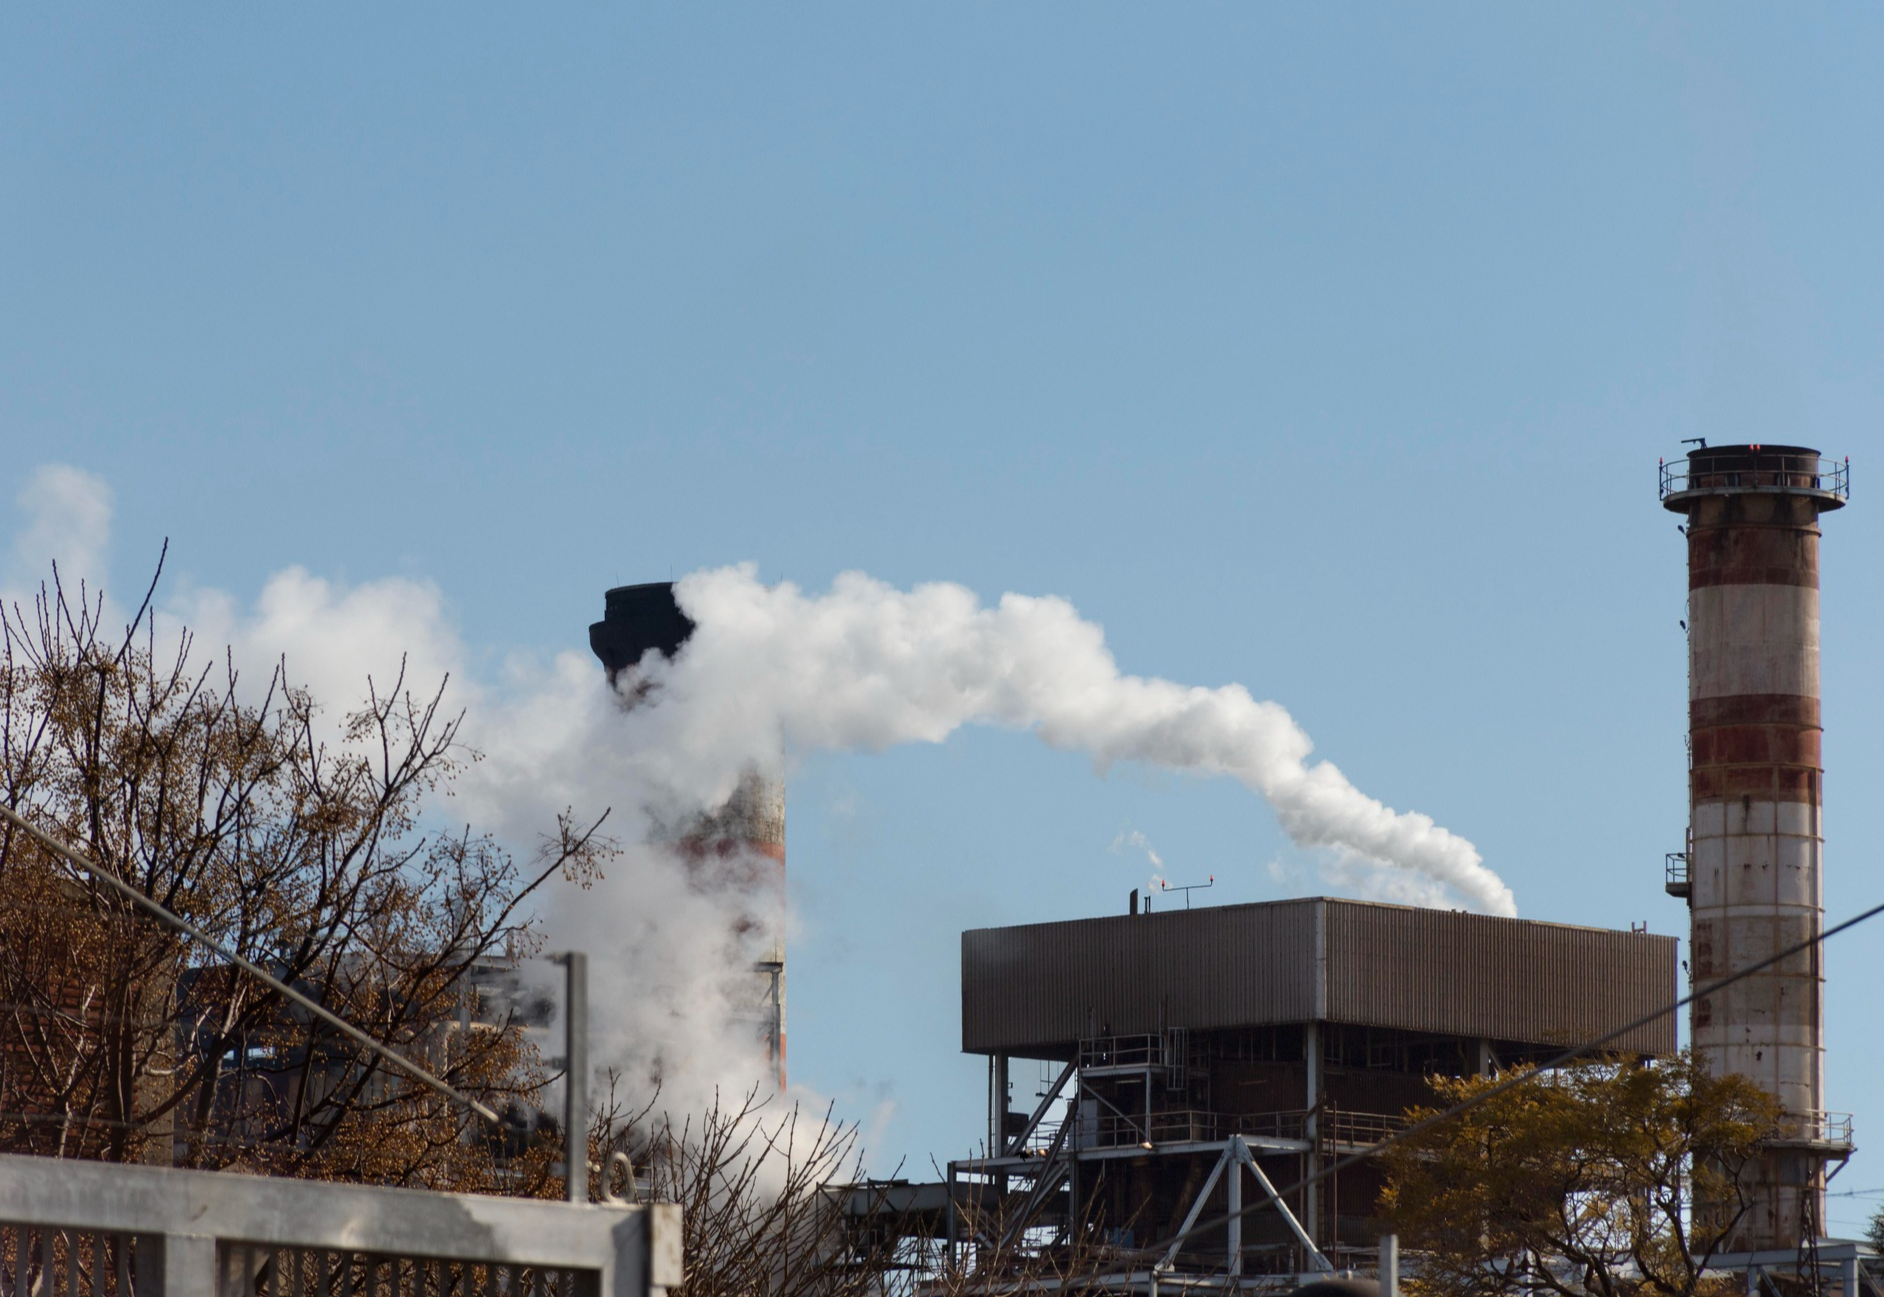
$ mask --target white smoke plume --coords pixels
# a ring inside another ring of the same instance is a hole
[[[1151,870],[1147,885],[1147,894],[1168,887],[1168,880],[1165,875],[1165,862],[1144,833],[1138,830],[1120,831],[1112,842],[1110,850],[1116,853],[1127,847],[1142,851]]]
[[[776,753],[882,749],[909,742],[939,742],[964,724],[981,723],[1031,730],[1050,746],[1089,753],[1099,771],[1126,759],[1184,772],[1232,776],[1268,800],[1291,839],[1304,848],[1325,849],[1347,870],[1382,871],[1428,899],[1448,890],[1472,908],[1499,915],[1516,914],[1512,893],[1469,843],[1418,812],[1397,812],[1356,789],[1332,762],[1308,760],[1313,744],[1280,704],[1256,700],[1241,684],[1207,688],[1121,673],[1096,624],[1083,620],[1066,600],[1008,594],[990,608],[961,586],[937,582],[903,592],[859,573],[842,575],[825,596],[808,596],[792,584],[763,585],[749,565],[696,573],[678,582],[677,598],[699,627],[673,663],[653,663],[651,704],[632,728],[637,761],[651,781],[710,799],[726,795],[741,764]]]

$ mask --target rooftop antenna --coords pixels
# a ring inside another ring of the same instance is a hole
[[[1190,909],[1190,893],[1196,890],[1206,890],[1214,886],[1214,873],[1205,884],[1173,886],[1162,880],[1158,883],[1162,892],[1170,892],[1175,891],[1184,893],[1186,902],[1186,909]]]
[[[1703,436],[1698,438],[1682,439],[1681,444],[1695,445],[1701,449],[1706,449],[1706,440]]]

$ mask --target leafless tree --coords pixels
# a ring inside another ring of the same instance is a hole
[[[542,1081],[540,1066],[516,1024],[474,1001],[473,970],[535,948],[523,902],[558,873],[586,882],[609,844],[566,814],[525,869],[485,834],[442,828],[429,810],[469,759],[457,717],[442,710],[443,683],[415,691],[404,677],[369,685],[367,700],[326,740],[319,703],[278,665],[264,682],[240,681],[230,655],[199,663],[188,632],[160,644],[147,595],[121,633],[108,631],[103,597],[64,589],[56,573],[30,606],[0,609],[0,798],[20,816],[493,1108],[527,1109]],[[264,984],[214,959],[12,829],[0,827],[0,1145],[50,1155],[167,1162],[369,1182],[548,1193],[547,1152],[493,1131],[291,1006]]]
[[[626,1153],[637,1171],[636,1192],[648,1198],[679,1203],[684,1217],[686,1297],[860,1297],[879,1292],[884,1259],[879,1248],[857,1249],[837,1200],[824,1190],[831,1184],[861,1178],[857,1126],[834,1120],[834,1109],[809,1114],[756,1086],[729,1104],[716,1097],[703,1112],[672,1117],[658,1109],[659,1096],[632,1110],[620,1097],[620,1077],[612,1077],[591,1125],[592,1161],[603,1167],[614,1152]]]

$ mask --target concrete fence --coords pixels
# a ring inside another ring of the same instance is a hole
[[[661,1297],[681,1280],[681,1216],[675,1205],[579,1204],[349,1185],[0,1154],[0,1297],[449,1297]]]

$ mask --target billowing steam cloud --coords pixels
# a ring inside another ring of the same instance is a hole
[[[677,598],[699,626],[675,662],[650,664],[651,704],[633,723],[631,740],[649,778],[707,796],[724,795],[742,764],[775,753],[881,749],[909,742],[939,742],[965,723],[988,723],[1032,730],[1053,747],[1088,753],[1101,770],[1120,760],[1140,761],[1173,770],[1234,777],[1269,801],[1293,841],[1448,889],[1475,908],[1495,914],[1515,914],[1513,894],[1467,842],[1417,812],[1397,812],[1357,790],[1331,762],[1308,762],[1313,744],[1282,706],[1253,698],[1241,684],[1206,688],[1120,673],[1098,627],[1061,599],[1007,595],[989,608],[957,584],[930,584],[902,592],[861,574],[846,574],[823,596],[809,597],[792,584],[765,587],[749,566],[696,573],[678,583]]]
[[[752,1022],[744,1020],[755,958],[789,916],[666,847],[659,825],[723,801],[748,766],[779,767],[813,753],[941,741],[967,723],[1031,730],[1054,747],[1087,753],[1101,770],[1120,760],[1237,779],[1267,800],[1294,842],[1319,852],[1328,879],[1368,895],[1514,914],[1513,895],[1468,842],[1415,812],[1397,812],[1357,790],[1330,762],[1310,762],[1312,743],[1284,709],[1235,685],[1207,689],[1121,673],[1096,627],[1063,600],[1010,594],[986,608],[964,587],[938,583],[903,592],[861,574],[844,575],[822,596],[761,584],[750,566],[699,572],[679,582],[678,597],[698,628],[673,663],[653,656],[632,678],[648,690],[634,707],[612,692],[587,652],[566,652],[548,663],[511,660],[497,679],[476,679],[438,589],[398,577],[347,587],[292,568],[271,578],[252,607],[217,591],[194,590],[169,605],[167,624],[190,623],[204,652],[233,644],[237,663],[259,681],[283,653],[291,676],[326,699],[334,719],[363,696],[368,673],[384,687],[406,657],[409,682],[428,690],[449,671],[454,704],[468,709],[466,739],[481,752],[450,809],[527,854],[559,810],[614,808],[609,824],[624,850],[592,892],[563,887],[544,900],[550,944],[590,952],[596,1058],[621,1070],[634,1090],[657,1075],[675,1111],[697,1107],[719,1086],[739,1091],[765,1071]],[[32,477],[19,501],[32,523],[13,554],[14,592],[54,557],[98,579],[109,522],[109,489],[82,471],[55,466]]]

